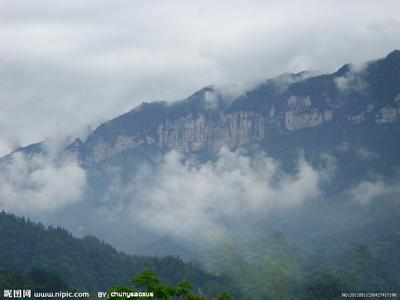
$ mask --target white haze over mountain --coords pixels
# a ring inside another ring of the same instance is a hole
[[[367,205],[372,202],[385,197],[399,197],[397,196],[400,192],[400,183],[398,182],[394,184],[389,184],[381,180],[374,180],[376,181],[368,180],[363,180],[352,189],[351,189],[349,193],[350,199],[363,205]]]
[[[15,213],[33,216],[37,216],[44,213],[52,213],[67,207],[71,204],[83,200],[86,186],[86,173],[75,160],[66,160],[61,162],[55,157],[51,155],[38,155],[31,157],[27,157],[21,153],[16,153],[12,157],[10,162],[1,166],[0,175],[0,208]]]
[[[266,218],[273,209],[289,209],[299,207],[306,201],[315,200],[321,193],[320,184],[330,178],[334,169],[331,162],[325,159],[325,167],[318,170],[309,165],[300,154],[298,160],[296,170],[293,174],[285,173],[278,162],[262,154],[252,157],[222,148],[216,161],[199,165],[190,161],[184,161],[177,152],[173,151],[166,154],[161,163],[153,167],[145,166],[139,171],[129,183],[122,183],[121,179],[117,177],[106,193],[104,205],[101,209],[104,220],[112,221],[124,219],[131,223],[131,229],[140,226],[157,233],[192,242],[194,236],[202,239],[210,239],[229,230],[229,226],[246,218],[249,222],[253,222],[260,218]]]
[[[361,92],[365,91],[367,86],[366,82],[364,81],[360,78],[360,74],[364,71],[367,66],[368,65],[364,63],[356,65],[354,63],[349,66],[350,70],[346,74],[346,75],[339,77],[335,79],[335,83],[338,89],[342,91],[357,90],[355,91]]]
[[[400,29],[399,0],[377,1],[373,0],[283,1],[268,0],[230,1],[223,0],[191,1],[151,1],[57,0],[29,1],[0,0],[0,108],[0,155],[4,155],[20,144],[25,145],[52,136],[85,136],[90,129],[105,120],[127,111],[144,101],[164,99],[170,101],[186,97],[200,88],[212,84],[239,91],[259,81],[286,72],[309,70],[331,71],[347,62],[357,63],[384,56],[392,50],[400,47]]]
[[[112,229],[117,227],[123,239],[129,239],[147,232],[162,237],[195,245],[195,241],[206,242],[210,247],[219,236],[232,234],[232,229],[243,223],[249,225],[268,220],[275,211],[288,212],[294,211],[306,204],[317,204],[324,198],[325,192],[324,187],[335,177],[336,169],[335,158],[327,154],[320,155],[318,166],[313,166],[299,153],[294,170],[289,173],[278,162],[262,152],[249,156],[239,151],[233,152],[224,148],[220,151],[216,160],[201,164],[193,160],[183,158],[175,151],[167,152],[156,165],[144,163],[133,173],[126,175],[117,168],[111,168],[106,172],[114,180],[94,199],[90,200],[88,174],[77,162],[68,158],[60,159],[58,149],[47,142],[48,154],[36,155],[28,157],[20,153],[14,154],[8,162],[3,162],[0,172],[0,208],[49,224],[56,220],[77,234],[95,233],[107,240],[112,239]],[[360,182],[344,194],[348,202],[354,203],[359,208],[368,206],[378,199],[399,194],[400,184],[387,183],[380,177],[373,178],[369,177]],[[130,251],[132,244],[142,246],[153,236],[148,234],[143,243],[123,243],[117,238],[113,241],[116,246]],[[72,223],[68,223],[70,214]],[[98,233],[96,227],[102,228]],[[106,228],[110,231],[102,232]]]

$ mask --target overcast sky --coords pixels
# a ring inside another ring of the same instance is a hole
[[[0,155],[5,154],[18,144],[25,145],[51,136],[80,135],[100,122],[127,111],[144,101],[180,99],[209,84],[224,86],[234,84],[244,86],[286,72],[309,70],[331,71],[348,62],[360,62],[384,56],[393,49],[400,49],[400,1],[340,0],[310,1],[260,0],[229,1],[221,0],[186,1],[80,0],[0,0]]]

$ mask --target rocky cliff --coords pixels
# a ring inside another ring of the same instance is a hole
[[[101,161],[109,157],[142,144],[154,145],[163,150],[174,149],[184,154],[197,151],[206,151],[215,152],[223,146],[232,148],[245,144],[268,140],[269,133],[273,131],[295,131],[331,123],[337,126],[355,126],[366,121],[379,125],[398,121],[400,117],[400,51],[394,51],[385,58],[367,63],[356,71],[350,65],[346,65],[333,74],[313,76],[304,76],[304,73],[284,75],[267,81],[237,98],[227,98],[218,89],[207,87],[184,100],[171,104],[159,102],[142,105],[128,113],[106,123],[98,127],[79,148],[81,160],[88,163]]]
[[[118,134],[111,139],[105,139],[92,136],[87,144],[82,144],[85,150],[85,155],[83,159],[86,162],[98,162],[116,154],[142,144],[155,145],[164,150],[174,149],[184,154],[202,150],[215,152],[222,147],[234,148],[241,145],[260,141],[268,137],[268,132],[272,130],[281,129],[289,131],[294,131],[306,128],[315,127],[327,122],[332,122],[336,116],[336,122],[340,121],[355,125],[369,120],[378,124],[394,122],[400,119],[400,95],[395,98],[392,105],[384,106],[378,110],[373,108],[373,104],[367,105],[364,110],[359,113],[351,115],[337,116],[334,109],[319,109],[313,106],[310,97],[301,98],[292,95],[287,100],[287,109],[279,112],[272,110],[267,114],[260,113],[255,111],[240,111],[228,113],[221,113],[218,119],[209,118],[204,113],[194,114],[190,113],[175,119],[168,119],[157,124],[157,130],[152,133],[146,130],[140,131],[125,132]]]
[[[168,150],[174,149],[184,154],[201,150],[216,151],[223,146],[232,148],[244,144],[262,140],[265,136],[267,130],[264,123],[265,116],[253,111],[240,111],[227,114],[222,114],[218,120],[211,120],[201,113],[197,115],[189,114],[173,120],[168,119],[158,124],[156,132],[150,134],[146,132],[133,132],[130,134],[122,133],[111,140],[99,139],[87,145],[84,161],[97,162],[123,151],[137,146],[143,144],[155,145],[162,149]]]
[[[75,156],[83,163],[95,163],[137,146],[145,144],[155,146],[162,150],[174,149],[184,154],[197,151],[215,152],[222,147],[234,148],[241,145],[267,140],[270,132],[297,131],[329,123],[339,126],[355,126],[366,121],[379,125],[395,122],[400,119],[400,51],[394,51],[385,58],[367,63],[364,67],[354,71],[351,65],[346,65],[333,74],[310,76],[303,73],[285,75],[269,80],[238,97],[234,98],[225,96],[223,92],[213,87],[206,87],[184,100],[171,104],[160,102],[146,103],[129,112],[101,125],[89,135],[84,143],[77,140],[66,148],[69,155]]]

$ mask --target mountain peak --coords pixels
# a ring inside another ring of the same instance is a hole
[[[393,59],[397,61],[400,61],[400,50],[397,50],[397,49],[389,53],[386,57],[386,59],[390,60],[394,60]]]
[[[185,99],[171,103],[163,101],[143,103],[132,110],[113,119],[99,126],[88,136],[86,141],[75,140],[67,150],[84,153],[83,161],[96,162],[141,144],[150,144],[165,150],[176,149],[185,153],[192,151],[214,151],[224,144],[235,146],[264,139],[264,132],[272,130],[285,129],[291,131],[311,127],[316,127],[326,122],[348,123],[353,122],[381,122],[382,118],[379,112],[385,105],[389,107],[399,95],[400,73],[400,50],[394,50],[385,57],[368,63],[363,71],[346,77],[352,68],[352,64],[346,64],[332,74],[319,74],[305,71],[293,74],[287,73],[268,80],[237,98],[227,98],[212,85],[207,86],[197,91]],[[348,93],[341,93],[337,82],[355,86],[361,81],[369,87],[361,92],[355,89]],[[41,150],[39,143],[26,149],[16,150],[35,154]],[[383,120],[395,121],[400,119],[400,112],[383,111],[394,115]],[[360,103],[373,107],[374,111],[360,111]]]
[[[349,63],[348,63],[344,65],[335,72],[335,75],[340,76],[342,76],[349,72],[351,68],[351,64]]]

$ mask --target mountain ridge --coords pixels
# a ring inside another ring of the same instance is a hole
[[[89,134],[84,143],[78,139],[66,147],[66,152],[83,164],[92,164],[142,144],[152,145],[164,151],[173,149],[183,154],[201,151],[216,153],[223,146],[231,148],[251,143],[256,143],[268,138],[269,133],[276,130],[293,131],[320,126],[325,123],[334,123],[339,126],[352,125],[367,122],[379,124],[394,122],[400,119],[400,50],[394,50],[385,57],[365,63],[362,67],[353,68],[351,64],[347,64],[330,74],[313,75],[306,72],[282,75],[266,81],[238,97],[228,97],[213,86],[206,86],[185,99],[170,104],[162,101],[144,103],[127,112],[102,124]],[[33,149],[29,146],[16,151],[29,152]],[[38,152],[37,143],[34,152]]]
[[[151,104],[145,104],[138,110],[133,110],[107,123],[114,131],[112,139],[108,141],[108,135],[104,133],[104,127],[99,127],[89,135],[83,158],[83,162],[95,162],[140,144],[152,144],[162,149],[169,150],[173,149],[185,154],[202,150],[215,152],[223,146],[231,148],[241,145],[268,139],[268,132],[272,130],[281,130],[292,131],[319,126],[324,123],[331,122],[356,124],[367,121],[381,123],[394,122],[400,118],[400,90],[393,91],[393,85],[400,86],[399,78],[392,78],[393,84],[385,74],[386,68],[390,73],[400,69],[398,65],[393,66],[393,62],[397,63],[400,51],[393,51],[384,58],[367,63],[363,70],[352,70],[350,64],[345,70],[342,68],[331,74],[320,75],[294,81],[282,92],[276,88],[277,80],[272,79],[239,97],[228,101],[213,87],[208,87],[198,91],[184,100],[169,105],[159,102]],[[378,80],[382,90],[382,76],[390,85],[385,89],[385,94],[373,88]],[[207,99],[211,97],[215,107],[207,108]],[[121,119],[126,123],[120,126],[116,123]]]

